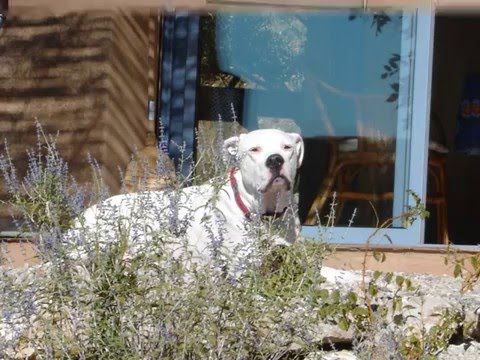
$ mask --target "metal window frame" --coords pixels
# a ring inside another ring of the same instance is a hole
[[[428,147],[430,113],[431,83],[433,49],[433,32],[435,15],[433,9],[417,9],[415,14],[414,49],[413,79],[411,101],[410,139],[406,154],[408,153],[406,178],[408,188],[418,195],[424,204],[426,200]],[[313,226],[303,226],[302,231],[303,235],[310,238],[319,238],[330,243],[362,245],[368,241],[373,244],[384,245],[408,246],[424,244],[425,232],[425,221],[417,220],[407,228],[389,228],[378,231],[374,228],[358,228],[334,227],[326,229]],[[414,199],[408,197],[406,206],[414,206]]]

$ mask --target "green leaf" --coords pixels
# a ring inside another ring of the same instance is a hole
[[[358,307],[352,311],[352,314],[357,317],[366,317],[370,314],[369,313],[367,309],[362,307]]]
[[[344,331],[348,331],[349,327],[350,327],[349,322],[343,317],[339,319],[338,325],[340,329]]]
[[[340,301],[340,291],[338,290],[336,290],[332,292],[331,297],[332,301],[335,303],[339,303]]]
[[[479,263],[479,259],[478,256],[473,256],[470,258],[470,262],[472,266],[475,269],[473,270],[478,270],[480,265]]]
[[[322,289],[318,291],[318,298],[319,296],[322,300],[326,300],[327,299],[329,295],[329,291],[325,289]]]
[[[404,277],[400,276],[397,276],[395,280],[397,285],[397,286],[401,288],[403,285],[405,280]]]
[[[462,271],[462,267],[458,262],[455,266],[454,270],[454,274],[453,272],[455,278],[459,277],[461,275]]]
[[[396,325],[400,325],[404,324],[405,319],[404,318],[402,314],[398,314],[393,317],[393,321]]]
[[[383,252],[373,251],[373,254],[372,254],[374,258],[377,262],[381,262],[382,263],[386,260],[386,256]]]
[[[414,289],[413,288],[411,280],[407,278],[405,281],[406,289],[410,291]]]
[[[358,298],[358,297],[354,292],[350,292],[352,293],[349,293],[347,298],[350,302],[355,303],[357,302]]]
[[[373,280],[375,280],[375,281],[379,279],[379,278],[382,274],[382,272],[377,270],[376,270],[373,275]]]
[[[397,297],[393,299],[394,305],[394,310],[400,312],[402,310],[403,306],[403,301],[401,297]]]
[[[393,273],[389,272],[385,275],[385,278],[384,278],[388,285],[389,284],[390,284],[393,278]]]

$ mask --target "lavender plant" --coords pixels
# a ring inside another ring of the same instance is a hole
[[[326,288],[320,273],[323,259],[329,250],[324,243],[305,240],[288,247],[274,247],[271,240],[276,234],[275,220],[266,223],[259,218],[252,221],[249,230],[253,242],[238,245],[237,253],[242,255],[242,260],[232,272],[227,271],[229,260],[221,251],[221,244],[225,239],[225,225],[220,215],[205,219],[205,226],[210,229],[210,251],[214,261],[208,264],[197,263],[187,251],[177,252],[188,243],[185,230],[191,220],[188,214],[180,220],[179,213],[187,211],[182,205],[181,180],[168,193],[168,206],[156,208],[154,195],[139,196],[138,211],[126,219],[112,216],[118,209],[107,206],[98,208],[105,227],[89,228],[83,226],[81,213],[90,199],[97,201],[107,196],[108,192],[103,183],[99,166],[92,160],[94,189],[89,191],[78,185],[68,172],[68,167],[55,145],[56,137],[46,136],[38,125],[37,136],[39,147],[29,152],[29,168],[25,177],[20,178],[8,151],[0,159],[3,176],[11,197],[10,204],[15,207],[17,225],[37,235],[32,239],[42,262],[25,270],[0,268],[0,357],[8,359],[34,355],[39,359],[205,359],[261,359],[300,358],[323,347],[324,342],[319,330],[320,324],[329,324],[344,330],[372,330],[371,304],[359,293]],[[212,184],[218,189],[224,184],[227,167],[217,146],[203,149],[201,157],[205,162],[193,169],[187,182],[203,182],[208,171],[215,175]],[[160,222],[160,231],[150,231],[148,240],[133,248],[128,240],[139,226],[147,230],[146,209]],[[366,294],[371,298],[376,296],[374,282],[368,285]],[[223,129],[216,134],[219,139],[225,134]]]
[[[33,349],[39,358],[202,358],[206,357],[223,358],[268,357],[286,352],[292,342],[292,330],[302,317],[276,316],[285,312],[294,296],[279,300],[290,289],[299,296],[313,286],[313,280],[304,281],[301,270],[283,271],[266,264],[259,270],[262,260],[270,251],[268,238],[275,234],[274,224],[257,230],[253,224],[251,231],[260,246],[248,250],[248,244],[239,244],[239,250],[246,250],[241,266],[242,278],[231,278],[223,271],[226,260],[218,253],[225,234],[221,217],[206,218],[206,226],[216,230],[211,233],[211,250],[215,261],[209,265],[197,264],[186,256],[177,256],[174,245],[183,246],[187,241],[184,229],[188,224],[179,222],[181,190],[169,192],[170,206],[157,210],[162,231],[151,235],[149,241],[131,253],[128,244],[129,231],[145,219],[142,211],[118,222],[109,217],[116,209],[101,209],[114,232],[81,227],[81,213],[88,198],[102,199],[108,192],[103,186],[98,165],[92,160],[94,190],[87,194],[68,173],[68,166],[59,154],[54,137],[46,136],[38,124],[37,132],[38,148],[29,152],[29,167],[25,177],[19,178],[13,161],[7,151],[2,158],[2,171],[11,196],[10,203],[17,211],[16,222],[36,235],[33,240],[43,264],[31,267],[21,278],[15,270],[5,271],[1,284],[13,283],[2,292],[0,302],[4,305],[16,297],[29,301],[28,312],[13,312],[20,325],[15,325],[7,308],[2,308],[0,328],[8,341],[1,344],[6,351],[4,356],[14,356],[19,349]],[[219,188],[223,183],[221,172],[226,170],[221,153],[213,148],[207,167],[214,170]],[[309,261],[302,261],[310,255],[300,244],[295,253],[295,264],[317,264],[308,271],[309,275],[320,266],[321,250]],[[152,209],[152,199],[145,195],[138,209]],[[275,260],[265,260],[271,264],[279,262],[280,255],[272,255]],[[75,223],[80,228],[73,231],[68,229]],[[322,281],[317,273],[314,280]]]
[[[60,229],[65,229],[69,227],[73,218],[79,215],[83,208],[86,193],[82,189],[69,174],[68,165],[60,155],[56,146],[57,137],[45,135],[41,126],[37,121],[37,149],[27,150],[28,158],[28,165],[26,174],[21,181],[8,150],[8,144],[5,144],[5,153],[0,156],[0,169],[4,179],[4,183],[10,197],[7,204],[11,206],[15,217],[15,221],[19,230],[38,232],[55,228]]]

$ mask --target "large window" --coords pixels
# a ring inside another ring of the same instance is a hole
[[[410,200],[407,191],[412,190],[423,197],[425,179],[426,143],[425,131],[427,124],[428,100],[427,94],[430,47],[431,17],[405,12],[309,11],[311,12],[219,13],[201,17],[201,47],[200,80],[197,116],[200,129],[212,129],[219,118],[225,121],[235,120],[245,130],[273,127],[301,133],[306,143],[306,157],[299,175],[298,185],[300,214],[305,234],[317,236],[317,221],[336,225],[331,231],[333,241],[363,242],[378,224],[405,212]],[[399,219],[380,241],[406,244],[422,242],[423,225],[419,224],[407,230]],[[423,41],[425,48],[418,48]]]

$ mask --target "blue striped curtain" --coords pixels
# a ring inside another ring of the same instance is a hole
[[[162,32],[161,57],[159,68],[160,79],[159,84],[159,94],[157,114],[158,133],[161,137],[161,147],[168,152],[183,175],[188,175],[192,168],[195,143],[196,100],[197,96],[199,37],[199,16],[184,11],[172,14],[166,14],[163,19]]]

